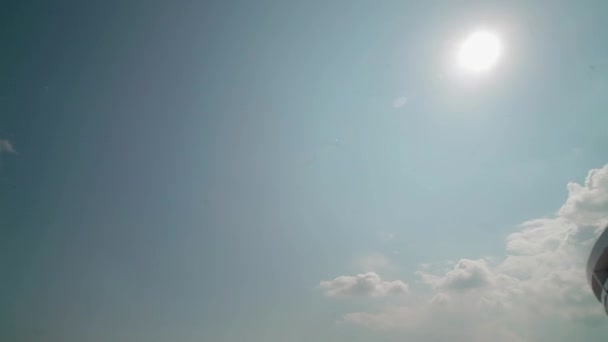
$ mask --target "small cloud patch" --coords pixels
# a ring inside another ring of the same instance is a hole
[[[14,148],[12,144],[9,140],[4,139],[0,139],[0,154],[7,153],[12,154],[16,154],[16,150]]]
[[[326,296],[331,297],[383,297],[399,295],[405,295],[409,293],[409,285],[400,280],[390,281],[382,280],[380,276],[372,271],[367,273],[351,276],[341,276],[329,281],[321,281],[319,287],[324,291]]]
[[[393,100],[393,104],[392,102],[393,108],[400,108],[404,106],[408,103],[408,98],[404,96],[400,96]]]

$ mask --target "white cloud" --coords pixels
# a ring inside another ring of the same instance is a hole
[[[12,144],[9,140],[6,140],[0,139],[0,154],[5,153],[15,154],[16,152]]]
[[[608,166],[601,169],[594,169],[588,172],[584,185],[580,185],[575,183],[568,183],[568,189],[569,195],[566,202],[559,211],[559,215],[579,225],[606,225],[608,217]]]
[[[422,278],[424,282],[436,289],[459,291],[463,291],[490,286],[493,282],[490,271],[486,261],[482,259],[476,260],[461,259],[453,268],[442,276],[437,276],[420,271],[418,273]]]
[[[399,332],[395,340],[454,341],[536,341],[587,340],[598,339],[608,335],[608,325],[604,324],[606,319],[600,304],[596,301],[588,287],[585,275],[585,263],[592,245],[608,220],[608,166],[590,171],[583,185],[568,183],[568,199],[553,217],[537,219],[525,222],[506,238],[505,258],[462,259],[447,270],[424,264],[417,273],[426,288],[410,295],[406,303],[396,303],[372,312],[355,312],[344,315],[342,321],[385,331]]]
[[[400,108],[406,105],[408,101],[408,98],[404,96],[402,96],[395,98],[393,101],[393,108]]]
[[[404,295],[409,292],[409,288],[407,284],[399,280],[389,281],[382,280],[379,275],[373,272],[369,272],[364,274],[360,274],[353,276],[341,276],[329,281],[321,281],[319,286],[325,293],[328,297],[382,297],[398,295]]]

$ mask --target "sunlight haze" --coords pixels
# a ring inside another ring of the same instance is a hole
[[[436,1],[128,0],[52,1],[3,1],[0,21],[0,341],[33,342],[518,342],[603,341],[608,335],[608,318],[586,283],[585,264],[594,241],[608,221],[608,1],[440,0]]]

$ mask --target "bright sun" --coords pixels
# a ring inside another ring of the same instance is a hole
[[[478,31],[471,34],[462,44],[458,53],[458,62],[461,67],[469,71],[478,72],[489,71],[496,63],[500,56],[502,48],[500,41],[496,35],[490,32],[484,31]]]

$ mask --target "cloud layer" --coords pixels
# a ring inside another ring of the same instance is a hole
[[[606,337],[608,329],[601,305],[596,302],[587,285],[585,275],[585,263],[592,245],[608,220],[608,165],[589,172],[583,185],[572,183],[568,184],[568,198],[561,208],[551,217],[524,222],[506,239],[505,258],[460,259],[452,268],[445,270],[424,266],[417,273],[425,289],[411,294],[407,303],[397,303],[372,312],[354,312],[343,315],[341,321],[393,333],[396,340],[409,339],[431,341],[544,341],[581,340]],[[338,283],[358,284],[354,277],[339,277],[325,285],[338,293],[356,291],[356,285],[337,286]]]

